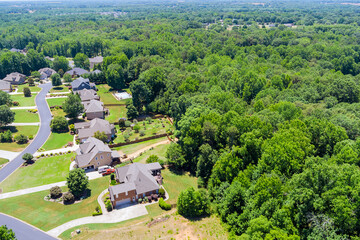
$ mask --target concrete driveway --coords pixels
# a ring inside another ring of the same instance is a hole
[[[1,157],[9,160],[10,161],[17,157],[20,153],[21,152],[14,152],[2,150],[0,150],[0,155]]]
[[[41,91],[36,97],[35,100],[38,111],[40,117],[41,123],[39,130],[34,140],[29,144],[27,148],[20,153],[15,159],[10,162],[4,167],[0,169],[0,183],[15,171],[15,170],[23,164],[22,158],[23,154],[28,153],[34,154],[46,141],[50,135],[50,131],[51,113],[45,98],[46,95],[52,87],[52,83],[44,84],[38,86],[43,89]]]

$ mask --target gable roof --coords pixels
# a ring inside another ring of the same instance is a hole
[[[103,57],[101,56],[97,56],[93,58],[89,58],[89,62],[94,63],[102,63],[103,61]]]
[[[83,89],[75,92],[78,93],[82,102],[87,101],[94,100],[98,100],[99,98],[99,97],[96,92],[95,90],[91,89]]]
[[[47,76],[48,77],[49,77],[56,73],[56,71],[50,68],[42,68],[37,71],[41,74],[46,74]]]
[[[109,123],[107,120],[104,120],[99,118],[95,118],[89,122],[75,123],[74,127],[77,129],[78,133],[78,137],[81,139],[91,137],[95,134],[94,133],[98,131],[103,132],[108,135],[108,134],[112,134],[113,128],[114,130],[114,125]]]
[[[98,153],[105,152],[111,153],[112,152],[108,145],[105,144],[101,141],[93,137],[89,137],[84,143],[80,144],[79,148],[75,151],[77,155],[75,159],[79,168],[83,167],[89,164],[92,160]]]
[[[16,72],[14,72],[9,74],[2,80],[12,82],[18,82],[22,80],[25,80],[26,76],[26,75]]]
[[[85,108],[85,112],[88,113],[99,112],[103,112],[104,110],[103,103],[101,101],[95,100],[90,100],[89,104],[86,104]]]
[[[78,75],[80,76],[84,74],[89,73],[87,70],[80,68],[74,68],[66,72],[67,73],[71,75]]]
[[[1,80],[0,81],[0,90],[7,90],[11,89],[11,85],[10,82],[5,81]]]
[[[90,86],[90,82],[89,79],[86,79],[81,77],[76,79],[71,83],[72,88],[77,88],[83,83]]]
[[[98,74],[102,72],[103,71],[101,71],[97,69],[89,73],[92,74]]]
[[[159,185],[155,179],[152,175],[152,170],[150,169],[152,165],[146,164],[137,163],[133,163],[116,169],[116,176],[119,181],[124,183],[115,186],[111,186],[109,189],[114,193],[112,194],[118,194],[124,192],[123,190],[133,186],[131,184],[132,183],[135,185],[136,193],[141,194],[159,189]],[[123,188],[119,186],[124,185]]]

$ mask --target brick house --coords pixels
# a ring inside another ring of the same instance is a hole
[[[120,184],[109,187],[110,198],[114,208],[122,204],[137,202],[139,198],[143,198],[152,194],[157,194],[162,183],[161,170],[161,165],[157,162],[153,163],[147,164],[136,163],[130,164],[116,169],[116,181]]]

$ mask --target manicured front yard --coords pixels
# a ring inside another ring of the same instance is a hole
[[[4,131],[8,129],[13,133],[13,135],[19,134],[21,133],[27,136],[28,136],[32,135],[34,138],[37,133],[39,127],[37,126],[7,126],[9,127],[5,127],[1,128],[1,131]],[[0,149],[2,150],[18,152],[21,151],[26,148],[29,144],[29,142],[25,144],[17,144],[16,142],[13,142],[9,143],[0,143]]]
[[[67,98],[49,98],[45,100],[48,102],[49,107],[54,106],[61,106],[62,104],[66,99]]]
[[[69,92],[69,88],[63,85],[59,85],[61,86],[56,86],[51,89],[50,92],[50,93],[65,92]]]
[[[14,122],[17,123],[25,123],[40,122],[40,119],[38,113],[32,113],[30,112],[26,109],[22,109],[18,110],[13,110],[11,111],[15,112],[15,118]]]
[[[71,158],[75,156],[75,152],[70,154],[62,155],[50,157],[40,158],[33,164],[25,167],[21,167],[12,174],[4,181],[0,184],[0,188],[2,188],[3,192],[8,192],[15,191],[21,189],[29,188],[62,181],[65,181],[67,176],[68,176],[70,163],[71,163]]]
[[[32,96],[30,97],[24,97],[24,95],[22,94],[14,94],[16,95],[11,95],[12,102],[13,101],[19,102],[19,107],[36,106],[35,102],[35,98],[37,94],[32,94]]]
[[[109,121],[111,123],[118,122],[119,118],[126,118],[127,116],[127,110],[125,106],[106,106],[107,109],[109,109],[109,115],[107,115],[105,119]]]
[[[97,199],[98,195],[105,189],[108,187],[109,177],[103,177],[95,180],[91,180],[89,186],[91,190],[91,196],[77,204],[65,205],[44,200],[44,197],[49,194],[49,190],[25,195],[6,199],[0,200],[0,211],[20,219],[37,227],[45,231],[49,231],[53,228],[58,226],[71,220],[83,217],[90,216],[98,204]],[[63,191],[67,191],[66,187],[62,187]]]
[[[69,133],[70,132],[64,133],[56,133],[52,132],[50,136],[46,142],[42,147],[45,151],[62,148],[66,146],[67,144],[68,143],[73,141],[74,136]]]
[[[30,88],[31,92],[40,92],[41,90],[41,88],[37,86],[30,86],[27,84],[22,84],[24,85],[19,85],[18,87],[18,91],[19,93],[24,91],[22,90],[26,87]]]

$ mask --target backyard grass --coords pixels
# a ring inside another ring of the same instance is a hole
[[[109,109],[109,115],[107,115],[105,119],[109,121],[111,123],[118,122],[119,118],[126,118],[127,116],[127,110],[125,106],[106,106],[107,109]],[[102,101],[102,97],[100,100]]]
[[[159,138],[146,141],[138,143],[132,144],[127,145],[115,148],[113,149],[117,150],[121,150],[124,154],[129,154],[135,152],[144,148],[150,145],[167,140],[167,137],[161,137],[163,138]]]
[[[132,141],[138,139],[140,139],[145,138],[156,135],[154,133],[159,134],[157,135],[166,133],[166,130],[169,129],[173,130],[173,127],[167,119],[159,120],[161,119],[155,119],[150,123],[147,121],[142,121],[137,124],[141,127],[139,133],[137,133],[129,127],[125,130],[121,131],[118,125],[116,125],[117,133],[117,137],[112,141],[115,143],[125,143],[124,136],[126,133],[130,135],[129,140]],[[140,136],[140,131],[142,131],[146,134],[144,136]],[[165,127],[162,126],[162,122],[163,123]]]
[[[50,92],[51,93],[65,92],[69,92],[69,88],[63,85],[59,85],[61,86],[56,86],[51,89]]]
[[[100,101],[102,101],[105,105],[108,104],[120,104],[120,103],[111,93],[116,91],[110,91],[110,86],[109,86],[106,84],[101,84],[96,86],[98,90],[97,93],[100,97]]]
[[[22,94],[14,94],[16,95],[11,95],[11,100],[14,101],[18,102],[20,104],[17,106],[21,107],[34,106],[36,106],[35,102],[35,98],[37,94],[32,94],[32,96],[30,97],[24,97],[24,95]]]
[[[83,217],[90,216],[98,204],[97,199],[98,195],[109,186],[109,177],[104,177],[89,181],[89,187],[91,190],[91,196],[78,203],[69,205],[65,205],[44,200],[44,197],[49,194],[49,190],[1,200],[0,201],[0,212],[16,217],[45,231],[49,231],[53,228],[58,226],[71,220]],[[67,191],[66,187],[62,187],[63,191]]]
[[[65,181],[67,176],[68,176],[70,163],[71,163],[71,158],[75,156],[75,153],[70,153],[70,154],[41,158],[36,160],[34,164],[24,167],[18,169],[5,180],[0,184],[0,188],[2,188],[3,192],[9,192],[21,189],[29,188],[62,181]]]
[[[35,138],[35,136],[37,133],[39,127],[37,126],[6,126],[8,127],[3,127],[2,126],[1,131],[5,131],[9,129],[14,135],[22,133],[23,134],[27,136],[33,135]],[[18,152],[21,151],[26,148],[29,144],[29,142],[25,144],[18,144],[15,142],[11,142],[13,143],[1,143],[0,145],[0,149],[2,150]]]
[[[71,136],[69,132],[65,133],[56,133],[52,132],[50,136],[46,142],[42,147],[45,151],[62,148],[66,146],[68,142],[72,142],[74,137],[72,134]]]
[[[20,85],[18,86],[18,90],[19,94],[21,92],[23,92],[23,90],[25,87],[29,87],[32,93],[33,92],[40,92],[41,90],[41,88],[37,86],[30,86],[27,84],[22,84],[24,85]]]
[[[45,100],[48,102],[49,107],[54,106],[58,106],[62,105],[62,103],[67,99],[65,98],[49,98]]]
[[[170,145],[171,144],[162,144],[164,145],[159,145],[155,147],[151,150],[149,150],[144,153],[140,156],[134,159],[134,162],[146,163],[146,159],[151,155],[156,155],[158,156],[160,160],[166,161],[166,152]]]
[[[19,110],[12,110],[15,114],[15,118],[14,122],[17,123],[27,123],[40,122],[40,119],[38,113],[32,113],[30,112],[26,109],[21,109]]]

